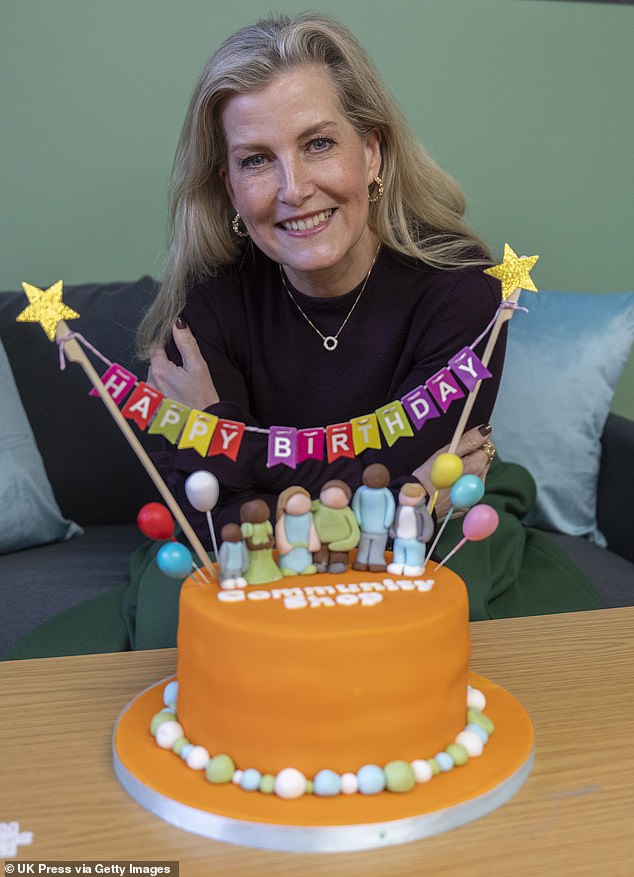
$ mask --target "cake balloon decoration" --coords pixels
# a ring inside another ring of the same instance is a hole
[[[430,476],[432,483],[436,489],[428,505],[428,510],[431,514],[435,505],[438,495],[440,489],[451,487],[460,477],[463,472],[463,466],[462,459],[454,453],[440,453],[435,459],[431,467]]]
[[[161,547],[157,553],[156,558],[157,564],[160,570],[166,575],[174,578],[183,579],[191,574],[194,566],[193,562],[192,555],[188,548],[177,541],[167,543]]]
[[[142,507],[137,516],[137,524],[142,533],[149,538],[153,540],[165,540],[172,539],[174,534],[174,520],[168,509],[160,503],[156,502],[146,504]]]
[[[205,513],[215,555],[218,559],[218,547],[211,512],[217,503],[219,495],[219,484],[215,475],[205,470],[201,470],[193,473],[186,479],[185,486],[186,495],[193,508],[200,512]]]
[[[430,547],[427,556],[427,560],[431,556],[447,525],[455,509],[461,510],[469,508],[479,502],[483,497],[485,488],[482,479],[473,474],[464,474],[453,485],[451,489],[450,496],[451,506],[440,527]]]
[[[472,507],[467,513],[464,518],[462,527],[463,533],[463,537],[435,569],[438,570],[468,541],[481,541],[487,538],[496,530],[499,523],[499,517],[497,512],[494,508],[487,504],[479,504]]]

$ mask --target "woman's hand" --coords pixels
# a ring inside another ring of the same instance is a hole
[[[461,438],[456,449],[455,454],[461,458],[463,465],[463,474],[472,474],[478,476],[484,483],[494,455],[495,451],[491,438],[491,426],[486,425],[466,431]],[[423,485],[430,497],[434,496],[436,490],[431,479],[431,470],[433,462],[439,454],[448,452],[449,444],[439,450],[416,469],[413,473]],[[451,507],[451,502],[450,498],[451,488],[439,489],[434,508],[439,520],[446,515]],[[455,515],[463,514],[465,510],[455,510]]]
[[[198,345],[193,335],[185,323],[181,320],[182,326],[175,325],[172,334],[177,347],[181,355],[183,365],[179,366],[170,361],[164,350],[155,350],[151,356],[147,382],[169,398],[195,409],[203,410],[220,400],[210,374],[208,367],[200,352]]]

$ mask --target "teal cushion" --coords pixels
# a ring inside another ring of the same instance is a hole
[[[65,540],[82,531],[78,525],[62,516],[49,483],[44,466],[19,396],[4,348],[0,342],[0,471],[0,506],[2,510],[0,532],[0,554],[57,541]]]
[[[599,544],[606,545],[596,523],[596,500],[601,448],[600,440],[616,387],[634,341],[634,293],[613,293],[597,294],[541,291],[537,294],[523,293],[520,302],[530,313],[516,312],[510,322],[506,361],[499,394],[492,420],[494,441],[503,460],[522,463],[534,477],[538,490],[536,508],[524,519],[527,524],[574,535],[587,536]]]

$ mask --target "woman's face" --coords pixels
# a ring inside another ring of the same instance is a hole
[[[330,73],[325,67],[302,67],[277,75],[263,91],[233,97],[227,102],[222,116],[227,143],[227,159],[221,173],[231,200],[255,244],[273,260],[283,265],[293,285],[307,294],[332,295],[347,293],[363,279],[371,264],[378,240],[368,227],[368,188],[379,172],[381,160],[379,138],[375,132],[364,138],[359,137],[342,111]]]

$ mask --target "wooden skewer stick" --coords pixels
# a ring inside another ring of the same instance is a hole
[[[482,382],[481,378],[469,394],[459,421],[457,425],[447,452],[454,454],[465,429],[466,424],[472,410]],[[482,364],[487,367],[504,323],[511,319],[514,313],[513,306],[501,309],[494,324],[481,359]],[[506,301],[514,304],[518,302],[521,291],[519,287],[507,296]]]
[[[77,363],[82,367],[121,431],[164,500],[205,569],[215,578],[215,572],[210,559],[202,544],[145,450],[104,385],[80,344],[75,338],[69,337],[64,343],[64,352],[70,361]],[[61,340],[71,333],[65,320],[60,320],[57,326],[57,339]]]

